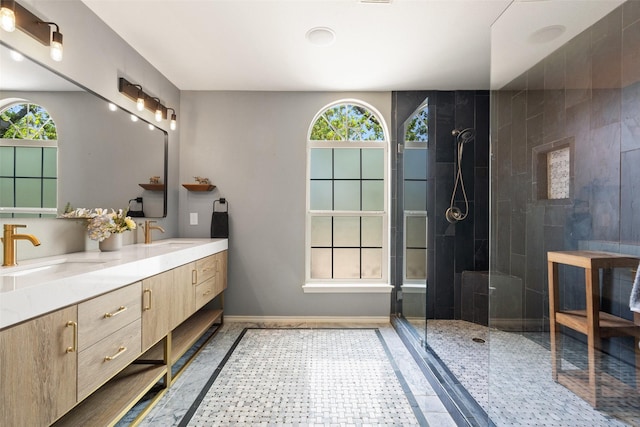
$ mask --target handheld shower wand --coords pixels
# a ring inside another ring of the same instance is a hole
[[[475,138],[475,130],[471,128],[467,128],[462,130],[454,129],[451,135],[456,137],[457,151],[457,170],[455,182],[450,202],[450,206],[445,213],[445,217],[449,223],[454,223],[463,220],[468,216],[469,210],[469,206],[466,191],[464,185],[461,164],[463,156],[463,152],[464,144],[471,141]],[[463,214],[462,210],[454,205],[455,196],[459,182],[460,184],[465,204],[465,211]]]

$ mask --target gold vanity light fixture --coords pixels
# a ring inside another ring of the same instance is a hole
[[[171,118],[170,123],[170,128],[171,130],[175,130],[177,126],[177,117],[175,109],[168,107],[167,110],[172,110]]]
[[[57,61],[61,61],[63,56],[63,36],[57,23],[44,21],[13,0],[0,0],[0,27],[6,31],[11,32],[18,28],[32,37],[44,45],[50,47],[50,55],[53,60]],[[53,33],[50,27],[54,27]]]

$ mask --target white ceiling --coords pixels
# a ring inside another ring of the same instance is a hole
[[[621,0],[392,0],[387,4],[366,3],[360,0],[82,0],[95,13],[181,90],[366,91],[433,89],[483,89],[500,87],[620,4]],[[336,34],[335,42],[329,46],[313,46],[304,37],[310,29],[318,26],[331,28]],[[567,29],[556,39],[543,43],[530,41],[531,34],[544,27],[561,24]],[[491,40],[491,27],[495,21],[493,47]]]

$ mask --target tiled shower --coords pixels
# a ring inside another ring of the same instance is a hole
[[[401,292],[397,297],[397,313],[410,320],[425,346],[435,352],[460,384],[467,388],[495,425],[565,425],[572,422],[593,425],[637,425],[640,421],[640,399],[595,409],[568,389],[552,381],[549,357],[549,299],[546,252],[579,250],[604,251],[640,257],[640,126],[640,0],[627,1],[531,67],[512,82],[490,93],[467,91],[444,92],[430,91],[393,93],[396,141],[402,144],[404,119],[428,97],[430,109],[429,147],[427,151],[427,207],[428,215],[426,288],[423,294]],[[455,178],[455,145],[450,130],[461,127],[474,127],[478,134],[472,148],[466,146],[462,166],[471,208],[470,218],[452,226],[444,217]],[[633,388],[639,382],[634,337],[603,339],[601,372],[611,374]],[[600,310],[633,321],[628,302],[634,276],[630,269],[614,269],[601,290]],[[560,301],[562,309],[585,309],[584,270],[575,267],[560,268]],[[577,369],[586,364],[586,336],[563,328],[562,362]],[[396,156],[396,217],[401,218],[404,202],[402,188],[404,159],[401,149]],[[402,284],[402,227],[397,227],[395,283]],[[536,396],[521,399],[530,412],[503,403],[504,396],[515,402],[538,386]],[[518,384],[524,376],[543,382]],[[485,342],[479,346],[468,341],[480,336]],[[516,4],[522,7],[545,7],[541,4]],[[465,384],[465,375],[475,381]],[[480,426],[488,420],[475,419]],[[454,353],[463,347],[465,354]]]

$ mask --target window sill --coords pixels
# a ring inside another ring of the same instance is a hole
[[[370,284],[362,283],[364,284],[353,283],[349,284],[331,283],[308,283],[302,286],[304,293],[383,293],[390,294],[394,286],[387,284]]]

